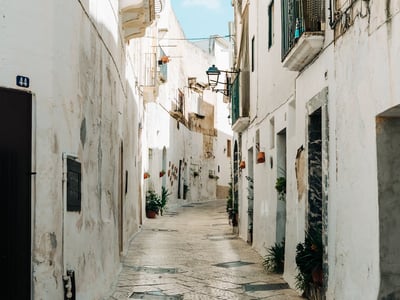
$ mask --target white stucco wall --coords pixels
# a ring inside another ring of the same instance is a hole
[[[397,82],[399,75],[399,61],[395,58],[400,49],[399,35],[395,33],[400,21],[397,13],[400,9],[399,3],[392,1],[385,2],[375,1],[370,3],[371,15],[367,18],[355,18],[354,24],[338,41],[335,48],[335,107],[336,113],[333,118],[335,134],[334,147],[331,152],[330,198],[336,200],[331,204],[332,226],[330,233],[331,266],[329,298],[350,298],[377,299],[380,281],[379,250],[379,210],[377,177],[376,124],[375,117],[382,112],[399,104],[399,90]],[[348,274],[342,277],[337,274]]]
[[[188,87],[188,77],[195,77],[197,82],[206,85],[207,81],[206,69],[221,57],[209,52],[184,39],[184,34],[172,10],[170,3],[166,1],[164,10],[157,22],[157,27],[168,30],[158,33],[159,41],[170,60],[167,65],[168,71],[168,78],[166,82],[160,84],[158,97],[151,103],[146,104],[145,114],[147,134],[143,143],[144,153],[151,147],[152,153],[151,163],[147,163],[145,158],[143,171],[148,171],[152,174],[150,178],[145,180],[144,191],[152,187],[159,193],[163,184],[172,192],[168,206],[172,208],[190,202],[208,201],[216,199],[216,187],[219,180],[228,186],[230,172],[229,168],[220,168],[221,172],[218,175],[218,164],[229,165],[229,157],[223,155],[223,144],[226,148],[226,133],[220,135],[220,129],[229,132],[228,115],[228,108],[217,95],[208,90],[204,90],[203,93],[196,93]],[[184,96],[184,118],[188,120],[190,112],[202,115],[212,112],[211,116],[204,116],[213,120],[213,124],[205,124],[205,130],[211,125],[216,129],[217,136],[211,138],[213,146],[211,156],[206,156],[204,134],[197,130],[190,130],[183,122],[179,122],[168,113],[174,110],[174,106],[178,101],[180,91]],[[162,165],[162,150],[165,146],[166,152],[167,169],[164,181],[158,175]],[[208,178],[210,170],[221,178],[217,180]],[[179,177],[179,161],[182,161],[181,181],[178,189]],[[184,184],[188,186],[188,191],[184,200],[183,189]],[[216,52],[221,53],[220,46],[215,43]],[[220,121],[220,115],[225,115],[225,120]],[[194,176],[194,171],[199,172],[199,176]],[[228,51],[221,56],[228,56]],[[153,28],[156,35],[157,28]]]
[[[99,2],[89,1],[69,1],[64,3],[41,1],[32,4],[6,1],[0,1],[2,18],[0,32],[2,37],[0,55],[1,66],[0,87],[18,88],[15,84],[15,75],[29,76],[31,84],[27,90],[33,93],[33,140],[35,146],[32,153],[36,174],[33,184],[32,205],[32,239],[33,299],[63,299],[62,276],[67,269],[75,270],[76,280],[76,297],[82,299],[100,299],[110,288],[120,266],[118,231],[119,210],[123,211],[123,252],[131,236],[138,230],[139,214],[137,197],[139,182],[137,165],[138,151],[138,95],[133,85],[133,72],[124,71],[133,65],[125,66],[126,60],[125,43],[121,41],[121,31],[118,18],[118,1]],[[82,212],[63,212],[62,176],[63,172],[62,153],[74,155],[82,164]],[[129,172],[127,193],[120,194],[120,188],[126,182],[120,182],[120,173]],[[123,167],[120,166],[121,143],[123,143]],[[124,205],[121,209],[118,204],[122,196]]]
[[[250,125],[241,135],[241,159],[249,163],[248,150],[255,147],[256,130],[260,131],[260,147],[266,150],[266,163],[254,165],[255,188],[253,246],[261,255],[275,242],[276,208],[276,193],[274,187],[277,174],[276,163],[281,154],[277,152],[277,139],[273,147],[271,134],[275,135],[286,127],[286,173],[287,183],[286,206],[286,243],[284,279],[294,288],[296,275],[295,252],[297,243],[303,241],[307,214],[307,190],[301,198],[297,189],[295,166],[297,149],[303,145],[307,149],[308,135],[308,109],[311,100],[322,91],[327,91],[327,117],[329,121],[327,131],[327,148],[323,154],[323,183],[327,188],[328,209],[327,214],[328,243],[327,247],[328,265],[327,299],[376,299],[389,291],[380,289],[380,251],[380,230],[378,188],[377,177],[376,116],[399,105],[399,62],[395,57],[400,49],[400,41],[396,33],[399,21],[400,4],[395,1],[355,1],[353,9],[349,11],[351,23],[345,31],[339,23],[335,36],[328,23],[329,11],[325,11],[327,20],[323,50],[314,61],[299,73],[288,71],[282,67],[280,52],[280,5],[275,3],[275,33],[273,46],[269,49],[267,45],[268,29],[268,3],[249,3],[249,51],[251,56],[251,39],[255,37],[255,70],[251,75],[250,102]],[[247,240],[247,182],[245,178],[250,168],[241,171],[239,182],[240,213],[239,234],[243,239]],[[397,109],[393,109],[390,116],[398,117]],[[275,165],[271,168],[268,163],[271,156]],[[273,131],[270,122],[273,118],[274,124]],[[344,0],[340,5],[348,5]],[[328,0],[325,8],[329,8]],[[306,181],[308,174],[304,174]]]

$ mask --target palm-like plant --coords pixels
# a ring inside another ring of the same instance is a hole
[[[323,250],[322,237],[322,233],[320,229],[310,228],[306,233],[305,239],[304,243],[299,243],[296,248],[296,262],[299,272],[296,278],[296,287],[302,290],[307,293],[310,287],[313,283],[322,286],[322,279],[315,280],[315,276],[312,276],[317,272],[322,272]]]
[[[267,254],[264,258],[263,265],[266,269],[267,271],[277,273],[283,273],[284,269],[284,258],[285,246],[284,241],[281,243],[275,243],[274,245],[267,249],[268,253]]]
[[[161,197],[159,197],[159,202],[160,214],[163,215],[163,211],[168,201],[169,197],[171,194],[168,189],[163,186],[162,185]]]

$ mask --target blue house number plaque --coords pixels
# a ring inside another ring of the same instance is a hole
[[[17,77],[16,75],[16,85],[21,87],[28,88],[29,86],[29,78],[27,77],[18,75]]]

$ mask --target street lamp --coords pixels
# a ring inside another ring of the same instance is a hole
[[[220,70],[213,64],[206,72],[206,73],[208,77],[208,83],[211,88],[213,92],[220,92],[224,94],[226,96],[230,96],[231,93],[230,93],[232,85],[230,74],[237,74],[241,71],[232,71]],[[225,82],[221,82],[219,81],[219,77],[221,73],[225,73]],[[218,84],[223,84],[227,87],[223,89],[217,89]]]

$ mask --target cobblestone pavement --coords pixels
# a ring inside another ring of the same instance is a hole
[[[203,299],[207,300],[220,299],[236,299],[245,300],[256,299],[293,300],[303,299],[283,281],[280,275],[267,273],[262,267],[262,257],[245,242],[234,235],[225,211],[226,200],[218,200],[204,203],[187,205],[176,210],[167,212],[155,219],[146,219],[142,229],[132,241],[127,254],[123,262],[123,267],[112,295],[107,300],[134,299],[169,300],[184,299]]]

